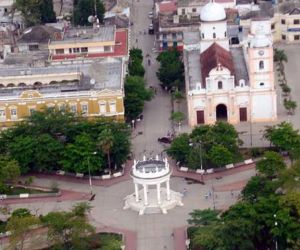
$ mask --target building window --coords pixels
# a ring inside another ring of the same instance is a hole
[[[264,86],[264,83],[262,82],[258,85],[263,86]]]
[[[227,34],[226,30],[224,33],[224,37],[226,38]]]
[[[80,48],[73,48],[73,53],[80,53]]]
[[[218,81],[218,89],[222,89],[223,88],[223,84],[222,81]]]
[[[204,33],[202,33],[202,39],[206,38],[204,37]]]
[[[162,35],[164,41],[165,40],[167,39],[167,35],[165,34]]]
[[[111,46],[104,46],[104,51],[106,52],[110,52],[111,50]]]
[[[73,113],[77,113],[77,105],[75,104],[71,104],[70,107],[70,112]]]
[[[172,38],[174,41],[177,37],[177,34],[176,33],[172,33]]]
[[[300,20],[299,19],[295,19],[293,23],[296,24],[300,24]]]
[[[10,111],[11,117],[12,119],[17,118],[17,109],[15,108],[11,108]]]
[[[213,33],[213,37],[215,40],[216,36],[216,33]]]
[[[64,54],[64,49],[56,49],[55,52],[57,54]]]
[[[0,119],[2,119],[2,120],[6,118],[6,115],[5,108],[0,108]]]
[[[294,40],[300,40],[300,35],[294,35]]]
[[[173,48],[177,48],[177,42],[175,42],[177,41],[173,42]]]
[[[110,107],[110,113],[116,113],[116,102],[115,101],[111,101],[109,105]]]
[[[100,114],[105,114],[106,112],[106,102],[102,102],[98,104],[100,105],[99,106]]]
[[[69,53],[72,54],[72,50],[73,49],[69,48]]]
[[[182,10],[182,15],[186,15],[184,14],[186,13],[184,7]]]
[[[59,111],[65,111],[66,109],[66,105],[64,103],[60,103],[58,106]]]
[[[192,8],[192,12],[194,13],[198,10],[196,8]]]
[[[286,23],[285,20],[286,19],[281,19],[281,24],[285,25],[284,24]]]
[[[82,47],[81,50],[82,53],[84,53],[88,52],[88,48],[86,47]]]
[[[286,40],[286,35],[282,35],[282,40]]]
[[[86,104],[82,104],[81,106],[81,110],[83,115],[87,115],[88,113],[88,105]]]
[[[271,29],[274,30],[275,28],[275,24],[271,24]]]
[[[33,44],[35,45],[29,45],[29,51],[35,51],[39,49],[39,45],[37,44]]]
[[[259,64],[259,68],[260,70],[264,69],[264,61],[260,61]]]

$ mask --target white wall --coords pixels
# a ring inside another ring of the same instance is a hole
[[[252,118],[255,119],[265,119],[272,118],[273,116],[273,107],[272,109],[273,104],[273,100],[271,95],[269,94],[265,94],[259,95],[258,93],[254,96],[252,96],[252,110],[251,108]]]

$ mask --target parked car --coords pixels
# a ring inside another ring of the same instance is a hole
[[[153,17],[153,12],[149,12],[148,15],[148,17],[152,19]]]
[[[160,137],[159,139],[158,137],[158,142],[163,143],[170,144],[172,142],[172,138],[170,137]]]

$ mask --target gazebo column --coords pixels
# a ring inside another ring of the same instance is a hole
[[[133,184],[135,185],[135,198],[136,202],[139,202],[139,195],[138,184],[137,183]]]
[[[148,198],[147,189],[147,185],[145,184],[143,184],[144,194],[144,204],[147,205],[148,205]]]
[[[170,197],[170,183],[168,179],[166,182],[167,196],[167,197],[168,202],[171,198]]]
[[[160,183],[158,183],[157,186],[157,203],[160,204],[161,204],[161,194]]]

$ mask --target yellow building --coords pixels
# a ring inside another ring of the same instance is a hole
[[[46,67],[25,69],[27,68],[9,67],[0,69],[0,124],[1,128],[8,127],[30,115],[33,111],[42,109],[46,107],[56,107],[59,109],[64,109],[68,108],[71,112],[77,113],[87,117],[113,117],[119,120],[124,120],[123,89],[123,84],[125,68],[124,60],[121,58],[102,58],[89,63],[81,63],[65,65],[54,65]]]
[[[272,24],[271,26],[274,42],[298,43],[300,43],[300,9],[298,8],[293,8],[289,11],[284,13],[275,13],[274,16],[271,20],[272,20]]]

